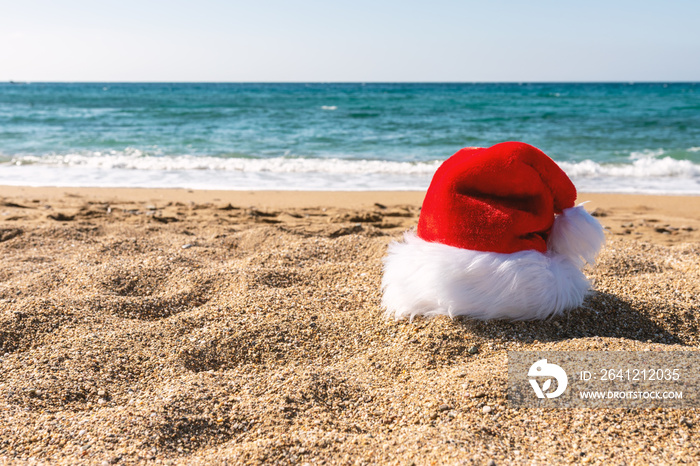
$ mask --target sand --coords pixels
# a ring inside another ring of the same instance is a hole
[[[548,322],[479,322],[441,318],[396,322],[384,319],[380,305],[381,259],[388,243],[416,224],[423,193],[239,192],[0,187],[0,462],[63,464],[506,464],[673,464],[700,461],[698,409],[514,409],[506,398],[506,351],[539,349],[698,350],[700,282],[700,198],[581,194],[607,230],[608,242],[595,269],[588,270],[597,290],[580,308]]]

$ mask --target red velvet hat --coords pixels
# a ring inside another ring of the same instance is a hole
[[[603,227],[580,206],[573,207],[577,194],[573,183],[554,161],[537,148],[520,142],[504,142],[488,148],[464,148],[446,160],[437,170],[425,197],[416,232],[406,232],[404,241],[390,244],[385,262],[383,281],[383,303],[389,316],[400,318],[422,315],[462,315],[482,319],[532,319],[545,318],[580,305],[591,286],[581,270],[587,262],[592,264],[604,241]]]
[[[574,186],[568,177],[551,158],[533,146],[517,142],[504,142],[488,148],[464,148],[445,161],[436,172],[424,200],[417,229],[418,236],[426,241],[444,244],[464,249],[508,253],[531,249],[543,252],[547,250],[546,240],[555,218],[555,214],[561,214],[564,209],[573,207],[577,194]]]

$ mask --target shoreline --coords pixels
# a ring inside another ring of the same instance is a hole
[[[319,200],[313,198],[320,196],[332,196],[322,198],[323,205],[338,205],[334,203],[346,196],[356,197],[363,201],[369,202],[369,198],[378,196],[386,200],[396,199],[400,202],[421,202],[426,190],[301,190],[293,189],[285,190],[263,189],[259,190],[249,189],[233,190],[211,189],[129,187],[81,187],[59,186],[0,185],[0,196],[48,196],[66,194],[76,194],[82,196],[98,196],[141,201],[150,199],[175,200],[188,196],[198,201],[211,202],[232,198],[244,201],[247,197],[256,202],[256,195],[266,201],[275,200],[275,206],[293,206],[299,200],[317,205]],[[688,198],[692,208],[700,206],[700,194],[683,194],[669,193],[659,194],[604,192],[592,192],[580,191],[576,202],[594,201],[609,198],[638,198],[642,200],[650,200],[654,198]],[[285,202],[277,198],[291,196],[297,199]],[[629,201],[624,205],[632,205]]]
[[[69,211],[79,209],[87,203],[112,204],[116,206],[132,205],[129,209],[148,208],[168,213],[177,202],[219,208],[229,206],[244,209],[274,210],[305,209],[339,209],[345,211],[381,210],[386,206],[403,206],[419,210],[425,195],[425,191],[310,191],[262,190],[258,191],[198,190],[179,188],[115,188],[0,186],[0,201],[4,198],[19,200],[29,206],[40,204],[53,204],[55,208]],[[585,202],[588,210],[615,236],[629,236],[646,241],[662,244],[700,241],[700,196],[603,193],[582,193],[578,195],[577,203]],[[6,208],[0,222],[14,216]],[[29,218],[19,209],[20,218]],[[39,214],[34,220],[43,219]],[[410,221],[403,226],[411,227]]]

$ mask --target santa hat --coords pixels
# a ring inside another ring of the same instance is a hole
[[[587,261],[592,264],[605,239],[602,227],[581,205],[574,207],[577,192],[571,181],[555,162],[537,148],[520,142],[506,142],[487,148],[464,148],[446,160],[436,171],[424,200],[416,232],[405,233],[403,242],[394,242],[389,246],[382,283],[383,301],[387,314],[398,319],[420,315],[468,316],[479,319],[543,319],[581,305],[591,285],[581,270]]]

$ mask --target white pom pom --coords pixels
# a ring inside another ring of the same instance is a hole
[[[601,224],[584,209],[583,204],[579,204],[578,206],[566,209],[556,217],[548,241],[548,249],[554,253],[564,255],[581,268],[585,262],[593,264],[597,255],[606,240]]]

